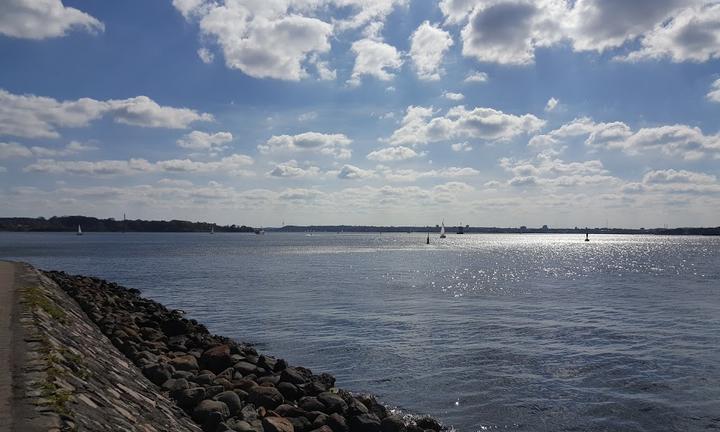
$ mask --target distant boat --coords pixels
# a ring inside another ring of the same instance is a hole
[[[254,233],[257,235],[264,235],[265,233],[264,229],[261,227],[259,228],[254,229]]]
[[[441,224],[440,238],[446,238],[444,222],[443,220]]]
[[[77,234],[75,234],[79,236],[83,235],[83,233],[80,225],[78,225]]]
[[[214,234],[215,233],[214,230],[214,226],[211,226],[211,229],[210,234]]]
[[[458,227],[457,232],[457,234],[464,234],[464,229],[462,225],[462,221]]]
[[[590,241],[589,236],[589,232],[586,231],[586,237],[584,241],[587,242],[589,242]]]

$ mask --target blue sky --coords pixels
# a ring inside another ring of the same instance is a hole
[[[93,215],[101,217],[174,218],[269,226],[281,224],[434,224],[442,221],[480,226],[605,226],[717,226],[720,207],[720,68],[720,3],[694,0],[576,0],[443,0],[438,2],[402,0],[251,0],[97,1],[9,0],[0,5],[0,192],[3,216]]]

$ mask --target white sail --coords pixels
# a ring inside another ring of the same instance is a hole
[[[81,235],[83,234],[81,228],[81,227],[82,226],[78,225],[77,235]]]
[[[441,224],[440,238],[444,238],[446,237],[445,232],[444,220]]]

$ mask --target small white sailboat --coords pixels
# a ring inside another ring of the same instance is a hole
[[[211,226],[211,229],[210,234],[214,234],[215,233],[214,230],[214,226],[215,225]]]
[[[83,233],[80,225],[78,225],[78,227],[76,235],[80,236],[84,234]]]
[[[444,222],[444,219],[441,224],[440,238],[446,238]]]

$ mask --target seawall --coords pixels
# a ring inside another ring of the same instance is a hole
[[[3,264],[14,269],[14,282],[11,288],[1,287],[14,297],[9,330],[4,332],[13,339],[8,371],[12,371],[8,414],[3,416],[2,395],[8,393],[0,375],[0,428],[7,417],[10,430],[103,431],[119,430],[130,431],[363,432],[435,432],[443,429],[437,421],[429,417],[398,416],[369,395],[357,395],[335,387],[335,377],[325,373],[317,374],[303,367],[290,365],[284,360],[259,353],[251,346],[209,333],[203,325],[140,295],[139,291],[95,278],[39,271],[26,264]]]

